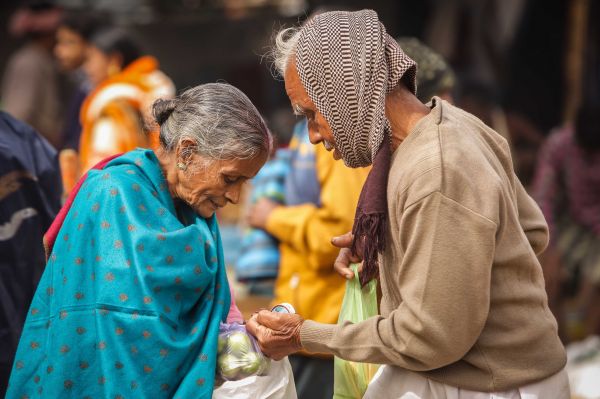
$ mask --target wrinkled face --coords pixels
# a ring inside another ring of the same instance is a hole
[[[85,60],[87,47],[87,43],[84,38],[74,31],[66,27],[61,27],[57,30],[56,37],[56,44],[54,49],[54,53],[62,69],[68,71],[74,70],[80,67]]]
[[[289,61],[285,75],[285,84],[286,92],[291,102],[295,114],[307,118],[308,124],[309,137],[312,144],[322,143],[328,151],[333,151],[333,156],[336,160],[341,159],[341,154],[335,146],[335,139],[332,131],[328,123],[320,112],[316,108],[302,84],[294,61]]]
[[[239,200],[243,184],[248,180],[254,177],[267,160],[267,154],[263,153],[252,159],[216,160],[209,160],[197,154],[193,155],[185,171],[178,170],[178,185],[176,189],[176,195],[191,206],[198,214],[205,218],[211,217],[217,209],[225,206],[229,202],[236,204]]]
[[[120,69],[120,66],[117,55],[107,55],[95,46],[90,45],[87,49],[86,54],[86,59],[83,66],[86,74],[91,82],[94,86],[99,84],[108,78],[111,69]]]

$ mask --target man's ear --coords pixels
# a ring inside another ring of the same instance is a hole
[[[184,138],[186,139],[181,140],[178,145],[176,150],[177,160],[178,163],[181,163],[187,166],[191,162],[194,155],[198,150],[198,146],[196,142],[190,139]]]

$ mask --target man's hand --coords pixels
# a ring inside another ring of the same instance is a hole
[[[255,336],[263,353],[274,360],[280,360],[286,356],[302,349],[300,338],[300,329],[304,320],[299,314],[293,314],[279,313],[263,310],[258,313],[252,315],[246,326],[248,332]]]
[[[362,262],[362,255],[360,254],[356,256],[352,254],[350,247],[352,243],[353,237],[352,233],[349,232],[341,236],[333,237],[331,243],[335,246],[341,249],[334,263],[334,270],[346,279],[352,279],[354,276],[353,270],[349,268],[350,264]],[[359,272],[362,268],[362,263],[358,270]]]
[[[250,226],[256,228],[265,230],[268,218],[272,211],[280,205],[278,203],[267,198],[262,198],[255,203],[250,209],[247,216],[247,221]]]

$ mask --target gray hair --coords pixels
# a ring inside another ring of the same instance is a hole
[[[272,50],[272,55],[273,63],[278,73],[283,77],[285,77],[285,73],[290,59],[295,55],[296,47],[298,42],[300,31],[300,27],[291,27],[280,30],[275,37],[275,43]]]
[[[152,109],[154,117],[160,126],[160,143],[165,150],[172,151],[184,140],[190,140],[196,143],[195,151],[206,158],[214,160],[251,159],[261,154],[270,153],[273,145],[272,136],[259,112],[245,94],[233,86],[223,83],[211,83],[197,86],[185,91],[174,99],[160,99],[154,103]]]

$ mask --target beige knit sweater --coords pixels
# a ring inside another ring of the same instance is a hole
[[[541,380],[561,370],[566,362],[565,351],[557,335],[557,325],[548,307],[541,267],[536,257],[546,246],[548,239],[547,226],[539,208],[527,193],[514,173],[507,142],[478,119],[438,98],[433,99],[431,112],[421,120],[393,155],[388,185],[389,230],[386,253],[380,259],[381,315],[356,324],[328,325],[306,320],[301,329],[301,342],[308,351],[332,353],[344,359],[391,365],[423,373],[425,377],[460,388],[489,392],[507,390]]]

